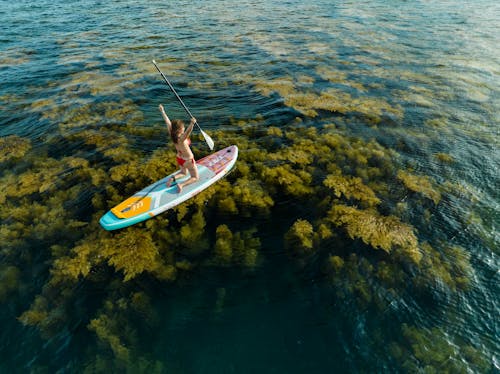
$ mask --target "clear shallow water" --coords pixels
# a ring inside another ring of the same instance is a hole
[[[87,326],[112,302],[107,313],[125,330],[121,343],[130,350],[135,372],[245,372],[410,371],[408,361],[443,370],[443,360],[427,358],[423,352],[451,349],[450,359],[473,371],[498,371],[498,263],[499,77],[500,56],[498,52],[500,9],[496,2],[363,2],[238,2],[176,2],[168,6],[159,2],[70,2],[3,3],[0,12],[0,136],[18,135],[31,141],[30,158],[42,160],[74,155],[89,161],[94,169],[108,171],[112,165],[102,154],[117,144],[105,144],[96,150],[79,134],[88,129],[111,128],[128,124],[150,132],[126,133],[127,147],[143,162],[166,144],[157,109],[158,103],[165,103],[172,117],[183,116],[182,108],[173,100],[149,61],[155,58],[208,133],[222,131],[215,140],[219,145],[243,121],[248,129],[274,126],[286,130],[299,117],[304,128],[333,123],[349,137],[376,141],[397,153],[396,161],[415,174],[429,176],[444,190],[454,190],[433,207],[404,198],[409,207],[402,216],[417,229],[419,241],[461,246],[470,257],[470,288],[453,292],[438,279],[422,293],[370,278],[354,279],[345,275],[345,283],[331,281],[323,265],[327,254],[364,253],[373,265],[382,260],[355,242],[322,248],[306,260],[290,254],[283,246],[283,234],[294,220],[278,207],[271,218],[255,216],[261,242],[258,265],[251,270],[203,266],[170,284],[145,275],[124,283],[122,274],[109,266],[102,282],[82,278],[60,309],[56,304],[50,308],[70,317],[51,315],[60,330],[46,334],[17,320],[40,294],[57,304],[65,287],[47,286],[55,257],[50,248],[61,241],[71,248],[82,238],[64,231],[60,236],[47,234],[56,218],[48,216],[48,228],[26,223],[25,241],[17,246],[6,233],[2,253],[2,300],[1,370],[98,371],[100,360],[115,369],[133,364],[113,361],[118,352],[108,335],[99,336]],[[320,94],[328,90],[352,108],[322,109],[312,102],[296,100],[302,93]],[[91,197],[105,189],[101,185],[66,206],[87,223],[96,210]],[[120,300],[141,291],[151,302],[147,310],[129,313],[119,306]],[[369,284],[373,301],[359,304],[347,290],[355,283]],[[284,196],[275,206],[293,206],[307,220],[315,216],[304,202]],[[36,167],[31,161],[4,164],[3,172],[20,175]],[[19,198],[19,204],[48,203],[48,195]],[[9,289],[7,266],[19,267],[18,281]],[[59,172],[65,189],[71,188],[71,168]],[[248,131],[247,140],[266,148],[259,134]],[[464,347],[474,347],[484,364],[477,363]],[[442,252],[443,263],[452,264],[461,259]],[[235,227],[249,225],[243,218],[232,217]],[[436,154],[449,155],[453,162],[441,162]],[[124,185],[116,184],[124,198],[130,193]],[[1,226],[10,230],[12,218],[4,218]],[[2,178],[3,189],[9,189],[13,180]],[[402,325],[418,328],[419,334],[411,334]],[[375,299],[385,300],[385,307],[376,304]],[[398,341],[402,353],[390,345]],[[85,107],[79,117],[72,112]]]

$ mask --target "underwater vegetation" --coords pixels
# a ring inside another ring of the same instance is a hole
[[[38,153],[27,139],[14,135],[0,138],[0,182],[1,256],[5,259],[0,270],[0,302],[17,293],[29,293],[32,301],[18,315],[19,323],[36,329],[48,340],[65,326],[80,326],[96,343],[81,355],[87,372],[130,369],[151,372],[165,372],[168,368],[140,348],[139,339],[159,321],[152,300],[155,296],[135,287],[145,279],[171,285],[207,268],[255,271],[266,258],[266,250],[278,245],[269,238],[279,238],[289,261],[300,267],[315,266],[334,297],[385,312],[392,301],[410,292],[422,298],[437,298],[468,292],[473,271],[466,249],[419,233],[418,227],[428,225],[443,199],[467,197],[454,188],[439,188],[431,177],[412,172],[394,151],[373,140],[350,136],[338,124],[337,114],[363,118],[369,126],[383,123],[387,116],[402,119],[402,108],[381,99],[358,95],[366,89],[360,84],[349,83],[345,73],[320,69],[316,73],[331,83],[349,87],[351,94],[334,87],[319,92],[312,89],[315,80],[307,76],[255,83],[254,89],[266,96],[279,95],[285,105],[303,116],[287,124],[266,124],[262,118],[232,122],[229,129],[210,132],[220,148],[236,143],[241,151],[235,170],[229,176],[173,210],[138,225],[114,232],[103,231],[97,221],[106,211],[146,185],[161,178],[177,167],[162,126],[143,127],[144,115],[131,99],[108,98],[95,103],[82,101],[71,105],[57,105],[58,97],[36,101],[30,109],[42,119],[57,124],[47,141],[51,147],[61,143],[79,145],[70,151]],[[402,323],[400,339],[390,344],[390,355],[410,372],[487,370],[489,363],[479,349],[454,338],[450,344],[445,327],[435,326],[427,330]],[[112,95],[108,88],[118,82],[96,72],[74,75],[66,90],[76,96]],[[75,315],[71,309],[86,288],[103,290],[84,311]],[[32,276],[46,280],[33,292],[23,286]],[[205,155],[201,137],[193,136],[197,158]],[[420,206],[425,213],[418,217],[407,215],[409,206]],[[321,111],[328,112],[325,123],[318,125],[306,121],[322,116]],[[157,147],[147,155],[140,151],[145,140]],[[441,162],[453,162],[445,153],[435,155]],[[34,251],[38,243],[44,243],[42,251]]]
[[[398,179],[401,180],[407,189],[421,194],[425,197],[430,199],[436,204],[438,204],[441,198],[440,192],[434,187],[430,177],[413,175],[403,171],[398,171]]]
[[[311,87],[311,83],[315,81],[313,78],[305,79],[303,76],[298,79],[286,78],[266,81],[264,82],[260,81],[255,83],[255,90],[263,95],[268,96],[276,94],[283,98],[285,105],[293,108],[304,115],[313,118],[319,115],[318,111],[326,111],[341,114],[348,114],[361,117],[370,124],[374,126],[382,122],[384,116],[391,116],[395,118],[402,118],[403,114],[403,110],[401,106],[397,105],[393,105],[381,98],[367,96],[364,92],[367,90],[359,84],[355,85],[351,81],[346,78],[346,75],[335,71],[331,72],[323,68],[317,71],[323,79],[327,79],[339,85],[347,85],[353,88],[355,93],[352,94],[340,88],[332,87],[319,91]]]
[[[25,139],[15,135],[3,137],[0,138],[0,162],[4,162],[10,160],[14,160],[22,158],[28,151],[31,147],[31,142],[27,139]]]
[[[402,369],[408,372],[436,372],[449,373],[466,372],[470,371],[475,372],[486,372],[490,369],[490,365],[487,360],[478,348],[466,343],[454,341],[450,342],[449,338],[445,331],[438,327],[434,327],[430,329],[419,329],[413,326],[402,324],[401,329],[402,344],[391,343],[388,348],[391,355],[400,362]]]

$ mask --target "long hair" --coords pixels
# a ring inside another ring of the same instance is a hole
[[[172,120],[171,122],[172,126],[171,133],[171,137],[172,141],[176,144],[178,143],[179,137],[182,133],[182,130],[184,126],[184,124],[182,120]]]

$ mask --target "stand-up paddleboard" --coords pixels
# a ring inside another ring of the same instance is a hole
[[[113,208],[100,218],[100,225],[107,230],[113,230],[123,228],[151,218],[187,200],[205,189],[226,175],[232,168],[236,162],[238,155],[238,150],[237,146],[233,145],[212,154],[196,162],[198,167],[199,176],[199,180],[192,184],[185,186],[179,194],[175,183],[171,186],[167,188],[166,183],[169,178],[179,173],[179,171],[171,174],[138,192],[129,198]],[[182,182],[190,177],[189,174],[176,182]]]

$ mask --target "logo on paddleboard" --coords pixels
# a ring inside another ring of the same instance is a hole
[[[130,218],[139,214],[146,212],[150,210],[152,198],[148,196],[133,196],[123,202],[110,210],[119,218]]]

